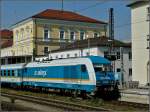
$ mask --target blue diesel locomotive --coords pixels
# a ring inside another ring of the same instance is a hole
[[[111,62],[106,59],[102,57],[98,56],[91,56],[87,57],[81,57],[77,58],[61,59],[42,62],[35,62],[18,64],[6,65],[1,66],[1,76],[2,86],[5,85],[17,86],[24,87],[40,87],[44,88],[57,89],[67,91],[76,91],[77,94],[81,93],[99,96],[104,97],[104,96],[108,98],[110,96],[117,99],[119,97],[119,93],[117,84],[115,81],[114,73],[111,70]]]

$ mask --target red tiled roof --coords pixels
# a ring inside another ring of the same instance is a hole
[[[13,44],[13,40],[11,39],[9,40],[0,42],[1,44],[1,48],[11,47]]]
[[[5,29],[1,30],[0,29],[0,34],[1,38],[8,37],[12,37],[13,36],[13,32],[9,30]]]
[[[64,20],[71,21],[88,22],[93,23],[107,24],[106,23],[106,22],[101,21],[91,18],[81,15],[80,14],[69,11],[56,10],[50,9],[48,9],[44,11],[37,14],[31,17],[33,18],[37,18],[50,19]]]

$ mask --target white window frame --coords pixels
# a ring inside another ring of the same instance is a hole
[[[75,32],[74,31],[70,31],[70,40],[75,40],[76,36],[75,36]],[[74,35],[73,34],[73,39],[71,39],[71,33],[73,33]]]
[[[59,37],[60,41],[64,40],[65,38],[65,31],[63,30],[60,30],[59,33]],[[60,36],[61,32],[62,31],[64,32],[63,37],[64,38],[60,38],[61,34]]]
[[[48,28],[44,28],[43,32],[44,42],[46,39],[46,41],[50,39],[50,29]],[[45,30],[49,31],[48,32],[48,38],[45,38]]]
[[[80,41],[81,39],[81,33],[84,33],[82,41],[83,40],[85,39],[85,32],[84,31],[80,31]]]
[[[28,26],[26,29],[26,38],[30,38],[30,28]]]
[[[19,37],[19,31],[17,29],[16,34],[16,41],[18,41]]]
[[[46,54],[45,49],[46,48],[48,48],[48,52],[49,51],[49,47],[45,46],[44,49],[44,54]]]
[[[99,37],[99,33],[98,32],[94,32],[93,34],[93,38],[95,38]],[[95,37],[95,34],[97,34],[97,37]]]
[[[22,40],[24,37],[24,29],[21,29],[21,33],[20,31],[21,35],[22,36],[20,36]]]
[[[147,21],[150,21],[150,6],[148,6],[147,9]]]

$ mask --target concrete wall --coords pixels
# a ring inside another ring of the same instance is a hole
[[[133,76],[133,80],[135,81],[139,81],[140,83],[140,85],[145,85],[147,82],[147,64],[149,59],[148,58],[149,54],[148,54],[147,43],[147,37],[149,30],[148,21],[146,21],[147,19],[147,11],[148,3],[146,4],[138,4],[134,6],[131,7],[131,23],[134,23],[131,25],[132,31],[131,29],[132,35],[132,48],[133,58],[132,62]]]

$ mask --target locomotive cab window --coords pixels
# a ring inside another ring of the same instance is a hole
[[[85,65],[81,65],[81,70],[82,72],[86,72],[86,66]]]
[[[112,71],[111,68],[111,66],[109,65],[94,65],[94,68],[95,72],[105,72],[108,71],[106,72],[110,71],[108,72]]]

